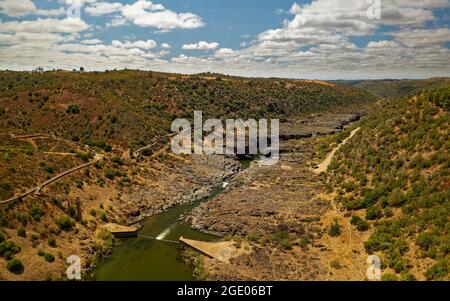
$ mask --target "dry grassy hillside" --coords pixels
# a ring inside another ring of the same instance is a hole
[[[350,142],[340,149],[329,168],[327,175],[329,192],[334,191],[340,204],[348,213],[350,223],[359,231],[369,231],[371,237],[363,243],[367,254],[379,254],[382,258],[385,280],[396,279],[448,279],[450,270],[450,139],[450,118],[448,110],[449,90],[445,88],[429,93],[421,94],[411,98],[392,102],[381,111],[368,117],[361,125],[361,129]]]

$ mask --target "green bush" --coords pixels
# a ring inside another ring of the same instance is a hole
[[[44,257],[45,261],[49,262],[53,262],[55,261],[55,257],[51,254],[49,253],[45,253],[43,257]]]
[[[4,241],[0,243],[0,257],[4,257],[4,258],[8,259],[12,258],[13,255],[21,251],[21,247],[12,241],[4,240]]]
[[[416,244],[422,249],[426,251],[428,251],[431,247],[436,245],[440,242],[440,238],[438,234],[439,233],[431,232],[424,232],[426,233],[421,233],[417,236],[416,240]]]
[[[40,221],[41,217],[43,216],[43,212],[40,208],[36,207],[31,207],[29,211],[31,217],[36,221]]]
[[[449,262],[447,259],[443,259],[439,261],[429,269],[426,271],[425,275],[428,281],[429,280],[443,280],[449,274],[450,268]]]
[[[111,159],[112,162],[117,164],[119,165],[123,165],[124,163],[124,161],[118,156],[116,156]]]
[[[111,180],[115,180],[113,179],[115,178],[117,174],[115,170],[113,169],[107,169],[105,173],[105,177]]]
[[[369,223],[366,221],[357,216],[352,216],[351,223],[353,225],[355,225],[357,230],[363,232],[363,231],[367,231],[369,228]]]
[[[19,273],[23,271],[24,270],[24,266],[22,262],[20,260],[16,259],[12,259],[7,262],[7,267],[8,271],[12,272],[13,273]]]
[[[283,248],[286,249],[290,249],[292,248],[292,244],[293,238],[291,234],[286,230],[277,230],[272,236],[272,240]]]
[[[75,218],[77,214],[76,210],[73,206],[69,206],[66,211],[67,211],[67,213],[70,217]]]
[[[340,224],[336,221],[334,223],[330,225],[330,227],[328,231],[328,235],[332,237],[336,237],[340,235],[341,233],[341,228]]]
[[[16,215],[16,219],[23,225],[27,225],[28,221],[28,220],[27,216],[23,213],[22,212],[18,212]]]
[[[109,221],[108,220],[108,218],[106,212],[102,211],[101,211],[99,215],[100,219],[105,222]]]
[[[48,245],[53,248],[56,248],[57,246],[55,238],[51,237],[49,238],[48,239]]]
[[[380,208],[376,206],[372,206],[372,207],[367,208],[366,213],[366,219],[369,220],[373,220],[378,219],[382,216],[382,212]]]
[[[390,273],[386,273],[382,275],[381,278],[382,281],[398,281],[398,277],[395,275]]]
[[[17,235],[20,237],[25,237],[27,236],[26,231],[24,227],[19,227],[17,231]]]
[[[81,111],[79,105],[75,104],[70,105],[67,109],[66,112],[66,113],[71,114],[79,114]]]
[[[65,230],[69,230],[71,229],[73,225],[71,220],[69,216],[65,216],[61,217],[56,220],[56,224],[58,225],[60,229]]]

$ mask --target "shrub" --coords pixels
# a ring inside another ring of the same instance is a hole
[[[292,247],[292,242],[293,238],[287,230],[278,230],[273,234],[272,238],[275,243],[279,244],[282,248],[287,249],[291,249]]]
[[[41,209],[37,207],[31,207],[29,211],[31,217],[36,221],[40,221],[41,217],[42,217],[43,213]]]
[[[372,220],[379,219],[381,217],[382,213],[381,209],[379,207],[373,206],[371,207],[369,207],[366,211],[366,219],[368,220]]]
[[[48,245],[53,248],[56,248],[57,246],[55,238],[50,237],[48,240]]]
[[[100,219],[105,222],[109,220],[108,219],[106,212],[102,211],[101,211],[99,215]]]
[[[89,153],[81,152],[77,152],[76,155],[76,157],[86,162],[88,161],[90,157]]]
[[[13,273],[19,273],[23,271],[24,270],[24,266],[22,262],[20,260],[16,259],[13,259],[8,261],[7,266],[8,271],[12,272]]]
[[[51,254],[49,253],[45,253],[43,257],[44,257],[45,261],[49,262],[53,262],[55,261],[55,257]]]
[[[142,151],[142,155],[145,156],[150,156],[152,153],[153,152],[149,149],[145,149]]]
[[[330,227],[328,231],[328,235],[332,237],[336,237],[340,235],[341,233],[341,228],[340,224],[336,221],[334,223],[330,225]]]
[[[13,255],[21,251],[21,247],[15,243],[11,241],[6,240],[0,243],[0,257],[4,257],[4,258],[8,259],[12,258]]]
[[[443,259],[441,260],[426,271],[425,275],[428,281],[429,280],[443,280],[448,274],[450,269],[449,262],[447,259]]]
[[[73,206],[69,206],[67,209],[67,213],[70,217],[75,218],[77,214],[76,210]]]
[[[60,229],[64,230],[68,230],[72,228],[73,225],[71,220],[69,216],[64,216],[56,220],[56,224],[58,225]]]
[[[52,167],[48,166],[45,168],[45,171],[50,174],[53,174],[54,173],[54,169]]]
[[[52,203],[57,206],[60,207],[62,207],[62,203],[60,199],[58,198],[52,198]]]
[[[67,107],[66,113],[71,114],[79,114],[81,110],[80,109],[79,105],[75,104],[70,105],[68,108]]]
[[[111,159],[112,162],[117,164],[119,165],[123,165],[124,163],[122,159],[123,158],[118,157],[120,156],[116,156]]]
[[[246,237],[249,241],[253,241],[255,242],[259,241],[260,237],[261,239],[261,234],[256,231],[249,231],[246,236]]]
[[[390,206],[394,207],[398,207],[402,205],[406,202],[407,199],[405,195],[401,190],[400,188],[395,188],[389,196],[388,195],[387,201]]]
[[[27,225],[28,221],[27,217],[24,213],[20,212],[19,211],[16,215],[17,220],[23,225]]]
[[[360,231],[367,231],[369,228],[369,223],[366,221],[357,216],[352,216],[351,223],[353,225],[355,225],[357,230]]]
[[[114,179],[116,176],[117,175],[115,170],[111,169],[107,169],[109,170],[106,170],[105,175],[105,177],[111,180],[115,180]]]
[[[17,231],[17,235],[21,237],[26,237],[26,231],[24,227],[19,227]]]
[[[75,183],[76,188],[77,188],[82,190],[84,185],[83,181],[79,180],[78,179]],[[88,171],[87,169],[86,171]]]
[[[397,281],[398,279],[399,278],[395,275],[390,273],[386,273],[382,275],[381,278],[382,281]]]
[[[293,249],[292,248],[292,241],[291,243],[290,239],[284,239],[279,242],[279,243],[281,247],[287,250]]]
[[[424,232],[426,233],[421,233],[417,236],[416,243],[417,245],[423,249],[423,250],[428,251],[430,247],[431,247],[438,244],[440,240],[440,239],[437,233],[429,232]]]

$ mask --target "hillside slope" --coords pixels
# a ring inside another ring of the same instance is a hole
[[[421,94],[411,98],[391,102],[378,113],[373,114],[361,123],[361,129],[350,142],[340,149],[329,167],[327,175],[329,191],[334,191],[340,204],[348,213],[351,224],[360,231],[370,231],[370,238],[363,243],[367,253],[380,255],[385,269],[383,279],[427,279],[432,280],[449,279],[450,263],[450,119],[448,111],[449,92],[448,87],[429,93]]]
[[[386,99],[391,100],[403,97],[410,97],[419,93],[425,90],[431,90],[442,87],[450,85],[450,78],[429,78],[431,79],[419,80],[374,80],[362,81],[346,82],[350,85],[367,91],[375,95]]]
[[[359,89],[331,84],[295,80],[273,79],[259,79],[195,75],[191,76],[128,70],[119,71],[82,73],[77,72],[53,71],[38,73],[0,71],[0,132],[52,133],[57,136],[92,145],[107,143],[134,149],[147,144],[156,136],[168,133],[173,118],[193,116],[194,110],[202,110],[205,116],[221,118],[253,117],[258,118],[263,116],[283,118],[330,109],[340,106],[350,106],[374,100],[374,96]]]

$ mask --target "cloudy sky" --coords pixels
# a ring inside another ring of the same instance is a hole
[[[0,69],[31,70],[37,67],[70,69],[82,66],[87,70],[97,70],[131,68],[182,73],[195,73],[209,71],[235,75],[324,79],[391,78],[423,78],[437,76],[450,76],[450,0],[297,0],[169,0],[0,0]]]

